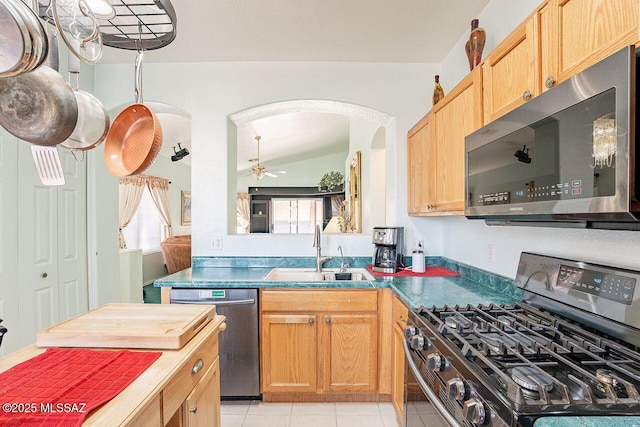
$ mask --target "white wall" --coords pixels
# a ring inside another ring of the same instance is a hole
[[[406,214],[406,132],[429,110],[432,76],[440,71],[437,64],[344,63],[284,63],[222,63],[146,64],[144,74],[145,99],[173,104],[192,114],[192,145],[193,255],[279,255],[315,256],[311,236],[228,235],[227,221],[230,211],[225,202],[230,190],[227,185],[227,173],[233,173],[227,160],[228,116],[253,107],[280,101],[308,99],[330,100],[365,106],[385,113],[395,118],[386,139],[391,163],[387,176],[388,191],[395,199],[384,225],[406,225],[408,235],[413,235],[414,223]],[[96,93],[109,109],[133,98],[131,78],[133,64],[115,65],[96,65]],[[346,254],[368,256],[372,253],[371,230],[362,235],[335,235],[323,237],[324,253],[337,256],[337,244],[342,244]],[[429,222],[422,234],[439,235],[440,224],[435,220]],[[210,242],[214,236],[223,236],[223,250],[213,250]]]
[[[572,230],[552,228],[512,227],[490,227],[485,225],[483,221],[457,217],[443,219],[441,255],[510,277],[515,277],[520,251],[531,251],[640,269],[640,258],[636,255],[640,249],[640,233],[627,231],[583,230]],[[481,25],[487,32],[487,41],[483,57],[489,52],[539,5],[539,0],[523,0],[515,2],[511,0],[493,0],[478,17]],[[464,51],[464,44],[468,38],[468,31],[443,62],[442,67],[443,84],[451,88],[468,73],[468,65]],[[487,245],[493,245],[495,261],[490,263],[487,259]],[[420,223],[420,228],[427,227]]]

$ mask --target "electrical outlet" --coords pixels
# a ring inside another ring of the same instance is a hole
[[[495,262],[495,254],[494,245],[492,244],[487,244],[486,249],[487,261],[490,262]]]
[[[223,248],[223,242],[222,237],[218,236],[212,238],[212,249],[217,250],[222,250]]]

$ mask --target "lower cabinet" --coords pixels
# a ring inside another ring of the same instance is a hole
[[[392,317],[393,321],[392,356],[392,382],[391,395],[393,404],[400,421],[400,425],[403,425],[404,413],[404,395],[405,373],[405,357],[403,345],[404,339],[404,331],[406,327],[408,314],[408,309],[406,305],[395,296],[393,298]]]
[[[335,392],[357,392],[374,393],[377,388],[377,377],[378,369],[377,356],[378,318],[377,314],[323,314],[321,348],[322,356],[323,390]]]
[[[219,359],[218,357],[214,363],[187,398],[183,406],[183,413],[186,413],[184,427],[190,427],[207,426],[220,427],[220,382]]]
[[[315,392],[317,387],[316,375],[317,359],[317,315],[277,314],[267,314],[262,316],[262,372],[263,392]]]
[[[208,330],[208,326],[200,332],[191,341],[198,341],[189,354],[181,361],[174,374],[168,383],[162,390],[162,409],[165,427],[220,427],[221,423],[220,412],[220,386],[219,349],[218,333],[199,337]],[[147,422],[136,425],[149,425]],[[190,341],[185,347],[192,345]],[[225,324],[222,330],[227,329]]]
[[[264,400],[270,400],[270,393],[291,393],[292,400],[300,400],[299,392],[309,395],[336,394],[375,394],[378,390],[379,361],[378,290],[308,290],[297,289],[293,290],[263,290],[262,295],[261,337],[262,389]],[[278,400],[287,400],[281,394]]]

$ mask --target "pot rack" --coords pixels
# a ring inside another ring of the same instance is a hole
[[[155,50],[168,45],[175,39],[177,20],[175,11],[170,0],[110,0],[117,15],[111,19],[98,19],[103,45],[126,50]],[[51,20],[46,15],[46,7],[40,6],[40,14],[43,19]]]

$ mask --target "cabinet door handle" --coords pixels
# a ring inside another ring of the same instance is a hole
[[[328,316],[325,320],[326,323],[331,323],[331,318],[329,317]]]
[[[547,88],[551,88],[555,83],[554,77],[550,76],[545,80],[545,87]]]
[[[194,414],[196,413],[198,408],[197,409],[197,405],[196,407],[192,408],[189,409],[189,412]]]
[[[203,369],[204,363],[202,360],[203,359],[198,359],[193,366],[191,372],[192,375],[195,375]]]
[[[313,324],[314,322],[314,318],[310,317],[308,320],[309,325],[310,324]]]
[[[530,91],[530,90],[527,89],[523,94],[523,98],[525,101],[530,99],[532,95]]]

